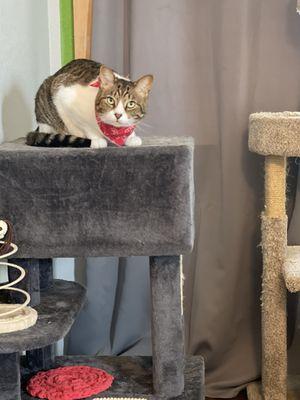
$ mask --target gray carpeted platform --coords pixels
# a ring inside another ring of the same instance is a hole
[[[38,312],[38,321],[34,326],[25,330],[0,335],[0,353],[10,353],[39,348],[54,343],[62,338],[67,334],[75,319],[85,300],[85,289],[77,283],[60,280],[54,280],[54,286],[45,292],[41,292],[41,304],[35,308]]]
[[[135,148],[122,148],[110,147],[103,149],[47,148],[29,147],[22,141],[5,143],[0,146],[0,214],[12,221],[15,231],[15,240],[19,247],[18,258],[38,258],[92,256],[170,255],[187,253],[192,250],[194,235],[193,215],[194,195],[193,170],[193,140],[189,138],[148,138],[143,146]]]
[[[131,397],[144,398],[148,400],[163,400],[163,397],[158,397],[153,395],[152,382],[152,363],[150,357],[101,357],[74,356],[70,357],[58,357],[56,360],[56,366],[75,365],[88,365],[103,369],[115,376],[115,380],[111,388],[107,391],[102,393],[100,397]],[[202,357],[190,357],[186,359],[185,376],[185,387],[184,394],[178,397],[170,398],[167,400],[204,400],[204,365]],[[37,399],[30,396],[23,391],[22,400],[30,400]],[[23,370],[23,377],[27,375],[27,371]],[[98,395],[87,398],[91,400]]]

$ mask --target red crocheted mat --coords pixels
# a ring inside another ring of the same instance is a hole
[[[114,378],[113,376],[100,369],[87,366],[69,366],[43,371],[38,373],[29,380],[26,388],[28,392],[32,397],[36,397],[41,399],[56,400],[72,400],[83,399],[90,396],[98,394],[108,389],[112,385]]]

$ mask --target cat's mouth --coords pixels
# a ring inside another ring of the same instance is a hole
[[[99,115],[101,114],[96,114],[96,118],[101,121],[108,125],[114,126],[120,128],[124,128],[129,127],[133,125],[136,125],[136,121],[119,121],[118,119],[112,120],[111,118],[107,118],[104,116]]]
[[[127,122],[123,123],[125,122],[114,121],[112,125],[118,127],[126,127],[134,125],[132,124],[134,123]]]

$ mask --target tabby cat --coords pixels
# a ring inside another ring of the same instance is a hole
[[[107,146],[108,142],[117,145],[138,146],[142,143],[141,138],[135,134],[134,129],[137,123],[145,116],[148,97],[153,81],[152,75],[145,75],[136,81],[132,81],[119,75],[111,69],[94,61],[85,59],[77,59],[67,64],[52,76],[48,77],[42,84],[37,93],[35,101],[35,111],[38,127],[36,131],[28,133],[26,143],[33,146],[41,146],[58,147],[62,146],[102,148]]]

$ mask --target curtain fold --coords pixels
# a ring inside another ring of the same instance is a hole
[[[153,73],[155,78],[147,119],[139,127],[141,135],[188,136],[195,137],[196,240],[194,252],[184,259],[186,277],[185,290],[185,311],[188,353],[205,355],[207,396],[229,398],[235,396],[247,383],[260,376],[260,295],[261,259],[259,246],[260,240],[260,213],[263,207],[263,158],[248,152],[247,144],[248,114],[258,111],[298,110],[300,100],[300,20],[295,10],[295,0],[154,0],[129,0],[122,2],[115,0],[98,0],[94,5],[93,58],[123,73],[129,71],[133,80],[146,73]],[[131,258],[127,260],[89,259],[87,265],[87,278],[90,303],[73,329],[70,337],[71,351],[92,352],[98,351],[119,354],[129,349],[134,352],[134,344],[149,340],[149,321],[148,260]],[[93,344],[83,338],[89,336],[90,331],[96,339]],[[299,212],[293,215],[293,224],[299,224]],[[151,347],[147,344],[142,351],[149,352]]]

